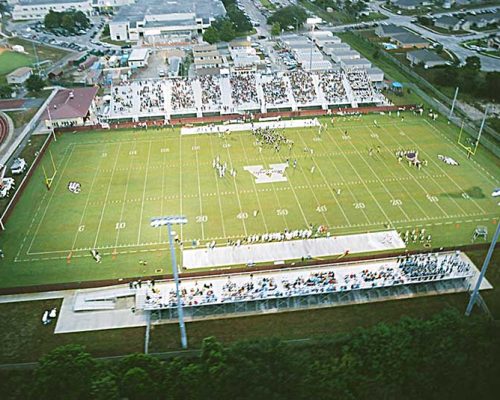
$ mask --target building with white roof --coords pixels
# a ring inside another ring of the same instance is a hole
[[[148,62],[149,54],[149,49],[145,48],[140,48],[142,49],[133,49],[128,59],[128,63],[129,67],[134,68],[138,68],[147,66]]]
[[[109,24],[111,39],[119,41],[136,41],[143,39],[149,43],[157,43],[163,41],[173,41],[177,42],[188,41],[208,28],[215,19],[225,16],[226,12],[221,0],[206,0],[202,1],[190,0],[136,0],[136,2],[120,8],[113,19]]]
[[[90,16],[93,10],[92,4],[92,0],[17,0],[17,3],[13,6],[12,17],[14,21],[21,20],[27,20],[42,19],[51,11],[59,12],[68,11],[72,9],[83,12]]]

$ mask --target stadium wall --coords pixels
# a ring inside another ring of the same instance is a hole
[[[356,113],[367,114],[394,111],[405,111],[415,109],[417,105],[411,104],[412,105],[389,106],[379,106],[352,108],[344,108],[325,110],[320,109],[312,110],[286,111],[263,113],[232,114],[224,115],[197,117],[172,118],[169,125],[164,125],[164,119],[148,120],[141,121],[140,124],[147,124],[148,127],[167,127],[171,125],[200,124],[214,123],[238,120],[246,118],[244,117],[252,114],[255,119],[273,117],[291,118],[310,117]],[[90,125],[89,126],[57,128],[57,132],[67,132],[104,130],[100,125]],[[137,127],[138,123],[130,121],[128,122],[114,123],[110,123],[110,128],[117,129],[132,128]]]

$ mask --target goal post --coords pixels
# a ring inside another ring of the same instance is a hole
[[[57,169],[51,152],[49,149],[50,162],[49,167],[46,169],[44,165],[42,165],[42,168],[44,176],[44,183],[46,186],[48,190],[50,190],[53,182],[57,173]]]
[[[469,157],[475,155],[479,144],[479,136],[477,140],[473,138],[466,134],[466,138],[463,138],[463,134],[464,122],[462,119],[462,122],[457,144],[467,152],[467,156]]]

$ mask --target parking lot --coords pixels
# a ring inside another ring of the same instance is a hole
[[[10,23],[9,28],[12,32],[16,32],[18,36],[37,41],[42,43],[60,47],[75,51],[96,50],[102,51],[112,46],[101,44],[95,39],[98,39],[101,31],[104,27],[106,22],[104,18],[100,16],[90,17],[91,23],[91,27],[87,30],[71,36],[61,31],[52,32],[45,29],[42,21],[34,21],[18,22],[15,24]]]

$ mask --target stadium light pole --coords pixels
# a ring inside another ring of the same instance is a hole
[[[155,228],[160,228],[166,225],[168,228],[169,243],[171,255],[172,267],[176,290],[176,295],[177,307],[181,339],[181,344],[183,349],[187,349],[188,344],[184,320],[183,310],[181,302],[178,273],[175,252],[172,236],[172,225],[182,225],[187,223],[187,218],[184,216],[166,216],[162,217],[155,217],[150,220],[150,225]]]
[[[448,120],[451,120],[455,106],[455,104],[457,99],[459,88],[457,85],[453,100],[450,111],[448,118]]]
[[[466,309],[465,314],[466,316],[470,316],[474,305],[476,304],[478,293],[479,295],[479,290],[485,275],[500,233],[500,221],[497,221],[497,227],[492,241],[485,259],[479,276],[477,282]]]

